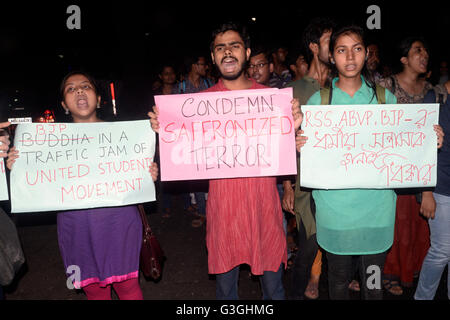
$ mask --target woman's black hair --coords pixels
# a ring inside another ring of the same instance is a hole
[[[329,51],[331,55],[333,55],[335,46],[338,38],[343,35],[351,34],[355,34],[360,38],[365,49],[367,52],[367,47],[365,41],[365,37],[363,29],[361,27],[354,25],[349,25],[351,26],[346,26],[332,33],[330,40],[329,47]],[[376,97],[376,85],[373,74],[368,68],[366,62],[365,62],[363,67],[361,71],[361,75],[362,75],[367,86],[372,89],[373,95],[371,101]],[[338,76],[338,71],[335,64],[331,64],[331,77],[334,78]]]
[[[393,73],[398,73],[402,71],[404,67],[400,60],[401,58],[406,57],[407,57],[411,49],[413,44],[416,42],[421,42],[428,53],[430,56],[430,49],[426,41],[423,37],[419,36],[410,36],[401,40],[397,46],[396,49],[395,59],[394,64],[395,72]]]
[[[95,80],[91,75],[84,71],[72,71],[67,74],[66,75],[63,79],[60,86],[60,95],[61,101],[64,101],[64,92],[66,83],[68,79],[72,76],[77,75],[81,75],[86,77],[92,85],[97,96],[101,95],[99,94],[99,88]]]
[[[169,67],[172,68],[176,75],[176,69],[175,64],[174,64],[170,62],[166,63],[163,63],[158,66],[158,75],[162,75],[165,69]]]

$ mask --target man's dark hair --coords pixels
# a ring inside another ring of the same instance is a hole
[[[273,62],[272,55],[271,55],[269,50],[265,47],[262,45],[258,44],[251,48],[251,53],[250,58],[260,54],[264,54],[265,57],[269,63],[271,63]]]
[[[310,22],[305,29],[302,34],[302,38],[305,55],[305,58],[308,64],[310,64],[313,58],[313,55],[309,47],[310,43],[320,44],[320,39],[324,32],[331,31],[336,27],[335,22],[331,19],[327,17],[317,17]]]
[[[170,62],[164,62],[160,64],[159,65],[157,70],[158,74],[158,75],[162,75],[163,71],[164,73],[165,68],[170,67],[174,70],[175,74],[177,73],[177,68],[176,68],[174,63],[169,61]]]
[[[297,59],[301,56],[305,57],[305,61],[306,59],[306,55],[303,48],[292,48],[294,49],[290,50],[286,58],[286,64],[289,68],[290,65],[296,65]]]
[[[205,58],[205,63],[207,63],[207,56],[199,53],[195,53],[188,55],[184,58],[183,63],[183,70],[182,70],[184,74],[188,74],[192,69],[192,65],[197,63],[198,61],[201,57]]]
[[[235,22],[226,22],[213,31],[211,35],[210,49],[212,53],[214,50],[214,42],[216,38],[216,36],[223,33],[227,31],[234,31],[238,33],[242,39],[244,43],[245,49],[250,48],[250,37],[248,33],[247,28],[243,25],[239,23]]]

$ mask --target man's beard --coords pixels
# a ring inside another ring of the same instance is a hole
[[[218,67],[216,66],[220,75],[224,80],[231,81],[238,79],[245,71],[247,68],[248,61],[244,61],[241,65],[241,69],[236,74],[232,75],[226,75],[222,74],[222,73]]]

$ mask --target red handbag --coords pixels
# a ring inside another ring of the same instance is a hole
[[[143,237],[140,255],[140,268],[143,273],[145,277],[150,278],[156,280],[160,278],[162,274],[162,269],[165,256],[163,251],[158,241],[152,231],[149,225],[145,212],[143,205],[138,205],[139,210],[143,225]]]

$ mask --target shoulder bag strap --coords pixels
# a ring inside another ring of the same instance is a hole
[[[152,232],[148,222],[146,214],[144,208],[142,204],[138,205],[138,208],[143,225],[144,229],[146,233],[151,234]]]

